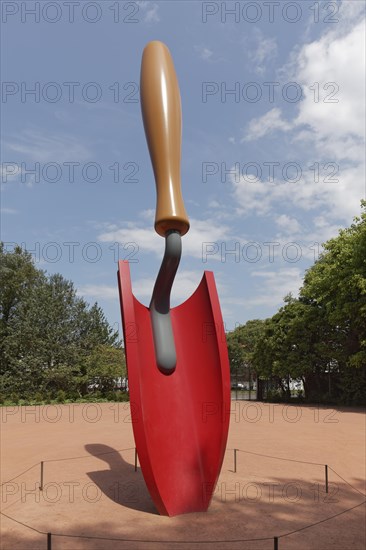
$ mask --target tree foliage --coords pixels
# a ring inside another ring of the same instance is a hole
[[[260,375],[267,378],[272,378],[283,393],[290,397],[290,380],[302,380],[308,399],[318,399],[318,396],[326,392],[328,379],[327,374],[331,357],[331,351],[333,346],[331,332],[322,312],[302,300],[295,299],[288,295],[285,299],[285,305],[272,318],[267,320],[262,337],[258,340],[254,356],[254,363]]]
[[[340,231],[339,236],[328,241],[324,246],[325,250],[318,262],[306,273],[301,295],[324,311],[328,321],[334,330],[341,345],[337,360],[341,367],[364,367],[366,363],[366,211],[349,227]],[[366,209],[366,201],[362,205]]]
[[[29,254],[18,247],[12,252],[7,252],[0,244],[0,351],[2,390],[6,394],[16,393],[21,396],[29,396],[37,392],[53,394],[59,390],[78,396],[86,393],[91,376],[125,375],[125,365],[117,333],[111,329],[100,307],[96,304],[90,307],[82,298],[78,297],[72,282],[65,279],[59,274],[49,275],[35,267]],[[93,357],[93,373],[89,371]],[[116,361],[117,356],[120,362],[119,369]],[[101,358],[97,367],[97,357]]]
[[[263,330],[264,324],[263,320],[256,319],[248,321],[245,325],[241,325],[227,335],[227,339],[228,349],[231,371],[235,370],[240,372],[244,369],[253,367],[253,356],[256,344]]]
[[[250,353],[238,345],[244,329],[240,327],[228,335],[229,353],[232,366],[240,362],[249,361],[259,376],[272,379],[284,394],[290,395],[290,379],[303,381],[306,397],[310,401],[330,401],[351,404],[360,404],[365,401],[366,390],[366,202],[362,201],[363,214],[348,228],[340,230],[339,235],[324,244],[324,251],[314,265],[307,270],[298,300],[289,295],[284,298],[285,304],[273,317],[264,321],[255,339],[255,344]]]

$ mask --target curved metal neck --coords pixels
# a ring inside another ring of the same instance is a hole
[[[155,283],[149,308],[151,317],[156,358],[159,369],[165,374],[170,374],[174,372],[176,365],[176,353],[174,339],[170,315],[170,300],[171,290],[180,261],[182,251],[181,236],[178,231],[173,230],[167,232],[165,238],[165,251],[161,266]]]

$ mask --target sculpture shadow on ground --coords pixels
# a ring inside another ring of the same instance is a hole
[[[97,470],[86,473],[105,496],[122,506],[147,513],[156,514],[158,513],[150,496],[144,481],[140,467],[135,471],[134,465],[126,462],[118,451],[107,445],[101,444],[87,444],[85,447],[86,451],[105,463],[109,467],[103,470]]]

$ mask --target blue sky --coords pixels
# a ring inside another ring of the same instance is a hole
[[[50,273],[58,272],[74,281],[80,295],[102,306],[110,322],[121,328],[116,276],[116,259],[130,259],[134,294],[147,306],[164,249],[164,240],[154,232],[155,186],[141,119],[138,86],[142,50],[149,40],[165,41],[173,56],[181,92],[183,115],[182,188],[192,229],[183,239],[183,257],[173,292],[173,304],[181,303],[196,289],[204,270],[214,270],[227,331],[249,319],[269,317],[280,307],[284,296],[291,291],[296,295],[304,273],[318,255],[321,243],[337,234],[338,228],[347,226],[360,211],[360,199],[365,197],[364,151],[365,14],[363,2],[113,2],[108,0],[101,2],[20,2],[2,2],[2,136],[1,237],[10,249],[15,242],[34,252],[36,264]]]

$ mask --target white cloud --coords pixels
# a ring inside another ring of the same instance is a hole
[[[133,243],[137,246],[139,250],[155,252],[157,255],[161,255],[163,250],[164,245],[162,239],[154,231],[151,226],[145,227],[133,222],[125,222],[121,228],[114,225],[107,226],[106,231],[98,235],[98,240],[101,242],[117,242],[122,243],[126,246],[131,243]]]
[[[144,21],[148,23],[158,22],[160,21],[160,17],[158,13],[159,6],[157,4],[153,4],[153,6],[148,10],[147,11],[145,16]]]
[[[327,33],[319,40],[304,46],[298,55],[298,68],[296,78],[304,91],[304,100],[300,103],[298,114],[294,122],[300,129],[305,128],[299,135],[297,139],[307,144],[313,143],[319,158],[332,159],[334,164],[340,166],[339,173],[335,174],[335,182],[318,184],[323,189],[322,202],[329,214],[326,218],[340,218],[348,222],[359,212],[359,200],[365,196],[364,150],[365,132],[365,31],[364,20],[352,19],[360,12],[352,7],[348,12],[349,1],[346,8],[342,7],[346,19],[342,25]],[[307,200],[312,203],[319,198],[319,191],[313,184],[309,189]],[[310,89],[314,82],[319,82],[319,101],[314,101],[314,90]],[[328,103],[329,99],[337,102]]]
[[[302,88],[304,98],[299,103],[298,113],[291,122],[284,120],[280,109],[275,107],[260,117],[250,121],[244,141],[259,139],[275,130],[287,131],[291,129],[297,129],[296,140],[314,143],[317,148],[326,155],[335,155],[337,159],[362,160],[364,155],[365,85],[365,27],[364,20],[355,23],[353,19],[353,25],[336,25],[335,30],[328,31],[318,40],[304,45],[297,54],[292,77]],[[348,23],[352,18],[347,11]],[[353,14],[359,10],[351,10]]]
[[[281,110],[278,108],[274,108],[260,117],[252,119],[249,123],[244,136],[240,142],[244,142],[256,140],[276,130],[289,131],[294,125],[283,119]]]
[[[122,227],[107,226],[106,230],[98,236],[98,241],[105,242],[136,243],[140,250],[151,252],[162,258],[164,250],[164,240],[153,230],[153,218],[147,226],[134,222],[125,222]],[[200,220],[190,219],[190,230],[182,239],[183,256],[191,256],[197,258],[202,258],[202,250],[206,243],[213,243],[230,239],[230,230],[228,226],[221,224],[216,220]],[[148,212],[153,215],[153,210]]]
[[[140,218],[146,220],[150,222],[153,222],[155,214],[155,210],[153,209],[146,209],[144,210],[139,212],[139,214],[138,214]]]
[[[70,161],[81,162],[89,160],[91,155],[88,149],[73,136],[68,134],[47,135],[47,133],[34,130],[25,130],[18,135],[4,142],[4,148],[12,152],[22,155],[20,162],[30,159],[36,162],[53,162],[57,163]]]
[[[118,300],[118,291],[117,284],[112,286],[103,284],[99,285],[95,284],[85,284],[87,285],[80,286],[77,291],[77,294],[81,296],[85,296],[94,300]]]
[[[361,198],[365,196],[365,138],[364,131],[365,109],[365,31],[364,20],[358,7],[348,9],[349,1],[341,6],[346,19],[333,26],[318,39],[304,45],[297,51],[290,79],[299,83],[303,91],[303,98],[293,119],[285,121],[279,108],[275,107],[260,117],[250,121],[244,141],[256,140],[276,130],[291,131],[291,137],[298,152],[300,146],[303,150],[302,176],[299,182],[293,183],[277,180],[273,183],[262,181],[247,182],[245,178],[232,178],[233,193],[239,207],[239,212],[269,215],[275,207],[296,208],[304,211],[322,209],[324,213],[325,225],[315,227],[322,239],[336,227],[334,220],[350,223],[353,217],[359,213]],[[319,164],[319,173],[316,177],[310,166],[314,165],[314,158]],[[285,217],[276,224],[287,224],[289,220]],[[311,238],[316,237],[314,230]]]
[[[203,271],[199,272],[200,271],[180,270],[178,269],[177,275],[173,284],[171,298],[171,306],[173,307],[189,298],[197,288],[203,275]],[[143,278],[132,281],[132,287],[134,295],[139,299],[143,299],[144,303],[149,303],[155,282],[155,280],[152,276],[151,278]]]
[[[334,32],[340,35],[347,33],[361,19],[365,17],[365,3],[363,2],[342,0],[337,4],[338,12],[331,18],[337,20],[337,25],[333,25],[335,26]]]
[[[252,271],[251,276],[259,279],[257,286],[259,291],[256,296],[247,300],[247,304],[253,306],[263,305],[272,306],[279,306],[283,302],[283,298],[290,292],[296,297],[303,282],[303,273],[301,269],[297,267],[287,267],[277,270],[279,271]]]
[[[255,66],[255,72],[260,75],[264,74],[266,70],[266,63],[273,60],[277,54],[277,43],[275,37],[265,37],[262,32],[259,28],[254,28],[254,38],[256,43],[254,48],[249,50],[248,53],[249,58]]]
[[[27,166],[23,159],[17,162],[5,162],[1,164],[0,171],[1,184],[6,184],[12,182],[14,179],[18,184],[21,180],[27,187],[32,187],[36,179],[35,173],[27,173],[27,169],[31,170],[29,171],[35,170],[35,166]],[[5,185],[0,188],[3,190],[5,189]],[[6,146],[4,143],[4,149]]]
[[[299,232],[301,228],[299,223],[296,219],[284,214],[283,214],[278,217],[275,219],[277,225],[286,233],[291,233],[291,234]]]
[[[296,297],[302,284],[303,271],[297,267],[285,267],[276,271],[254,270],[249,275],[256,279],[251,295],[244,298],[223,298],[221,303],[229,305],[242,306],[246,308],[255,308],[259,306],[266,306],[271,309],[280,307],[283,303],[283,298],[290,292]]]
[[[326,227],[329,224],[324,216],[318,216],[314,218],[313,219],[313,224],[318,228]]]
[[[343,169],[331,176],[333,170],[337,170],[337,162],[331,166],[331,170],[326,170],[321,166],[319,174],[319,181],[312,170],[307,166],[300,167],[301,171],[301,177],[299,181],[293,182],[277,179],[272,183],[259,180],[248,181],[248,177],[231,178],[233,194],[238,208],[239,213],[250,213],[260,215],[268,215],[275,208],[297,208],[303,211],[307,211],[321,208],[327,212],[328,220],[340,219],[348,222],[359,212],[360,200],[364,195],[365,184],[364,169],[362,165],[352,166]]]
[[[233,194],[237,205],[237,210],[239,214],[248,213],[252,212],[253,214],[262,215],[268,214],[271,208],[271,204],[273,201],[272,197],[277,191],[275,184],[268,184],[258,179],[251,181],[241,176],[239,179],[232,177]]]
[[[160,21],[160,17],[158,12],[159,8],[158,4],[149,2],[147,1],[137,1],[136,3],[143,13],[144,14],[143,21],[146,23],[156,23]]]
[[[173,284],[171,298],[171,307],[174,307],[188,299],[194,292],[197,288],[203,276],[203,271],[183,270],[178,270],[177,274]],[[86,284],[78,288],[78,295],[87,297],[91,301],[107,300],[114,301],[119,299],[117,284],[112,286],[103,284]],[[140,301],[148,306],[151,298],[155,280],[153,277],[144,277],[142,278],[132,279],[132,290],[135,297]],[[224,286],[217,285],[221,290],[224,293]]]
[[[14,215],[19,213],[19,211],[11,208],[3,208],[3,206],[0,210],[1,213],[4,214]]]
[[[197,46],[195,46],[195,49],[198,53],[200,58],[205,61],[210,61],[212,60],[213,52],[212,50],[205,46],[201,45]]]
[[[346,158],[355,146],[358,152],[363,154],[361,141],[364,137],[365,101],[365,29],[364,22],[360,22],[346,34],[338,38],[332,33],[327,33],[318,41],[305,45],[299,53],[296,80],[301,86],[305,97],[299,104],[299,112],[294,122],[298,126],[305,125],[319,148],[328,152],[335,152],[339,158]]]
[[[0,171],[1,183],[7,183],[13,179],[17,178],[21,173],[21,168],[19,163],[11,162],[3,162],[0,166]]]

